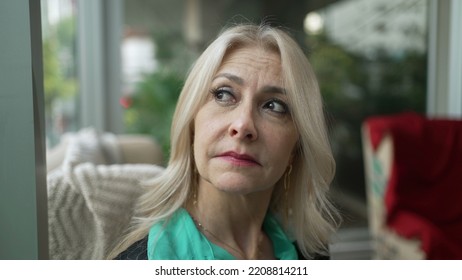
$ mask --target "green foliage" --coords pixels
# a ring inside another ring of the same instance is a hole
[[[173,114],[183,81],[177,74],[170,72],[155,72],[146,76],[137,86],[135,92],[130,99],[130,106],[126,109],[124,117],[127,133],[139,133],[152,135],[161,144],[166,160],[168,154],[170,142],[170,128]]]
[[[50,114],[55,101],[72,97],[76,94],[77,86],[76,79],[73,77],[67,77],[60,65],[60,62],[58,56],[58,50],[56,42],[52,40],[45,40],[43,43],[44,77],[45,105],[46,112]]]
[[[125,129],[127,133],[147,134],[153,136],[160,144],[162,148],[164,157],[164,164],[168,159],[170,147],[170,130],[172,118],[178,97],[184,82],[183,78],[193,61],[198,55],[190,49],[184,41],[182,35],[179,31],[165,30],[158,30],[152,33],[152,38],[155,43],[156,49],[155,57],[161,70],[145,75],[128,98],[128,103],[124,115],[125,125]]]
[[[361,140],[361,125],[368,116],[390,114],[406,111],[425,113],[426,87],[426,53],[404,52],[398,56],[378,49],[375,56],[371,57],[356,53],[352,53],[328,40],[324,35],[309,37],[308,45],[313,46],[312,53],[310,60],[318,78],[328,117],[332,145],[338,166],[336,180],[342,184],[342,189],[346,188],[360,193],[364,192],[364,182]]]
[[[43,54],[44,76],[45,106],[46,113],[51,116],[53,106],[57,100],[64,99],[68,99],[76,95],[77,91],[77,84],[75,72],[75,65],[71,60],[74,53],[75,45],[75,20],[73,16],[60,21],[48,31],[46,36],[43,40]],[[68,60],[62,59],[67,58]]]

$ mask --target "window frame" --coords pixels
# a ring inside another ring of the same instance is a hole
[[[429,29],[428,42],[427,105],[427,115],[431,117],[445,117],[458,118],[462,117],[462,34],[459,27],[462,26],[462,2],[455,0],[440,1],[428,0],[429,9],[428,22]]]
[[[119,100],[122,94],[121,71],[121,50],[123,19],[123,0],[96,0],[90,1],[78,0],[78,31],[78,46],[77,51],[79,74],[80,114],[79,118],[80,128],[92,127],[100,131],[106,131],[114,133],[119,133],[123,132],[122,108],[119,104]]]
[[[44,101],[40,1],[32,0],[26,1],[6,0],[0,2],[0,37],[9,44],[0,44],[0,102],[0,226],[0,259],[48,259],[48,222],[46,176]]]

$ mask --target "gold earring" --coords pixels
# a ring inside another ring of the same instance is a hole
[[[290,164],[286,171],[284,175],[284,188],[285,192],[287,192],[290,186],[289,187],[290,181],[290,175],[292,171],[292,164]]]
[[[195,208],[197,204],[197,195],[198,189],[197,185],[198,181],[198,171],[195,163],[194,156],[194,143],[192,143],[191,146],[191,152],[190,150],[191,156],[192,174],[192,183],[191,187],[193,195],[193,204]]]
[[[194,207],[197,207],[197,188],[194,188],[193,193],[194,191],[193,198],[193,203]]]
[[[290,186],[290,177],[292,170],[292,164],[290,164],[287,170],[284,175],[284,196],[285,202],[284,200],[285,205],[285,209],[284,209],[286,220],[287,222],[289,215],[289,203],[288,194]]]

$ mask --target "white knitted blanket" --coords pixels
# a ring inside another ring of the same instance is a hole
[[[83,160],[77,146],[73,146],[66,158],[62,167],[55,170],[47,176],[48,184],[49,249],[50,259],[104,259],[110,249],[127,228],[129,222],[132,216],[134,204],[141,192],[141,181],[148,180],[158,175],[163,169],[157,166],[144,164],[116,165],[96,165],[87,158]]]

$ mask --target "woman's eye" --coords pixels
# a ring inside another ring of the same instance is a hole
[[[279,114],[284,114],[288,113],[288,109],[287,105],[283,102],[279,100],[270,100],[264,104],[264,108],[270,110]]]
[[[230,88],[217,88],[219,89],[214,89],[213,88],[212,93],[214,97],[217,102],[226,104],[229,103],[233,102],[235,98],[234,97],[233,93],[232,93]]]

